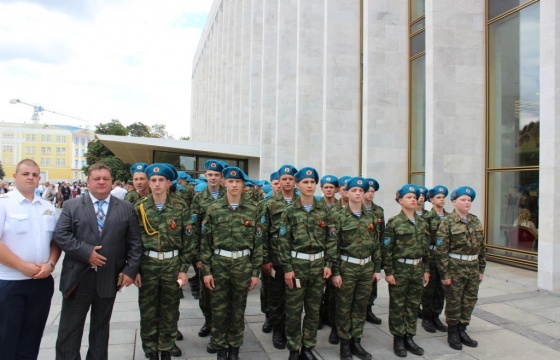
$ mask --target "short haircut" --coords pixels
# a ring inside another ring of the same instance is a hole
[[[112,172],[110,168],[106,165],[102,163],[95,163],[90,166],[87,171],[88,175],[93,171],[102,170],[108,170],[112,178]]]
[[[34,160],[27,158],[22,160],[16,165],[16,168],[15,173],[18,173],[20,169],[21,165],[26,165],[31,167],[35,167],[39,168],[39,166]]]

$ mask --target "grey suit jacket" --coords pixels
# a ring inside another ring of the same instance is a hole
[[[139,224],[131,204],[115,197],[111,196],[102,234],[99,234],[96,214],[90,196],[86,195],[81,197],[69,200],[64,202],[62,211],[53,234],[53,241],[65,252],[60,279],[60,291],[66,296],[79,284],[84,274],[88,271],[92,271],[89,259],[94,247],[98,245],[102,246],[98,253],[107,258],[106,264],[97,269],[97,280],[96,287],[98,295],[104,299],[116,296],[118,274],[121,272],[134,279],[138,271],[142,249]]]

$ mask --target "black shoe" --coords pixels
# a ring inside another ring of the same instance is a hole
[[[229,353],[228,356],[228,360],[239,360],[239,347],[230,347]]]
[[[159,360],[159,357],[157,352],[155,353],[145,354],[147,359],[152,360]]]
[[[271,333],[272,331],[272,325],[269,320],[269,314],[267,313],[265,313],[265,321],[262,326],[262,331],[265,333]]]
[[[318,360],[313,353],[311,349],[304,347],[301,348],[299,359],[302,360]]]
[[[216,350],[217,356],[217,360],[227,360],[227,349],[223,348],[222,349]]]
[[[371,360],[373,359],[372,354],[366,351],[361,345],[361,339],[359,338],[353,338],[350,342],[351,355],[356,355],[359,359],[364,360]]]
[[[369,307],[367,311],[366,320],[367,321],[374,324],[378,325],[382,323],[382,320],[374,315],[371,309],[371,307]]]
[[[407,333],[404,337],[404,343],[406,350],[407,350],[414,354],[419,356],[423,355],[424,351],[424,349],[420,347],[414,342],[413,337],[412,335],[408,334]]]
[[[210,325],[206,320],[204,324],[201,328],[198,333],[198,336],[201,337],[207,337],[211,332],[211,327]]]
[[[170,352],[166,351],[163,351],[162,350],[160,359],[163,360],[171,360],[171,356]]]
[[[177,331],[177,335],[176,340],[178,341],[182,341],[184,338],[182,333],[178,330]]]
[[[459,327],[458,323],[453,325],[449,325],[448,328],[448,343],[452,349],[458,350],[462,350],[462,345],[461,341],[459,337]]]
[[[339,336],[338,338],[336,327],[332,327],[329,335],[328,342],[331,344],[335,345],[339,343]]]
[[[344,339],[340,339],[340,360],[352,360],[353,358],[350,346],[350,344],[349,340]]]
[[[459,338],[461,343],[467,346],[472,347],[476,347],[478,346],[478,342],[472,339],[466,332],[466,325],[464,324],[460,324],[459,327]]]
[[[422,319],[422,324],[421,324],[425,331],[429,332],[430,333],[434,333],[436,332],[436,328],[433,323],[431,317],[425,316],[423,320]]]
[[[200,296],[200,293],[198,292],[193,291],[192,294],[192,295],[195,300],[199,300]]]
[[[210,342],[209,342],[206,348],[206,351],[211,354],[217,353],[219,349],[214,345]],[[224,352],[225,350],[227,355],[227,349],[224,349]]]
[[[396,356],[401,357],[405,357],[407,356],[407,352],[405,347],[404,342],[403,336],[394,336],[393,347],[394,352]]]
[[[272,338],[273,346],[277,349],[285,349],[286,345],[286,341],[284,337],[284,334],[282,330],[282,325],[278,325],[273,328]]]
[[[446,332],[448,331],[448,327],[444,324],[443,324],[439,318],[439,315],[435,314],[432,318],[432,321],[434,325],[437,330],[442,332]]]
[[[290,350],[289,359],[287,360],[299,360],[299,351],[297,350]]]
[[[180,348],[175,344],[172,350],[170,352],[171,356],[176,357],[180,357],[182,354],[182,352]]]

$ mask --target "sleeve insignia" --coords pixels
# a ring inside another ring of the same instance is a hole
[[[185,227],[185,234],[188,236],[192,236],[193,230],[193,226],[190,224]]]
[[[443,239],[442,237],[438,237],[436,240],[436,246],[441,246],[443,243]]]
[[[286,232],[286,228],[282,225],[281,227],[280,225],[279,234],[281,235],[285,235],[287,231]]]
[[[201,233],[204,234],[206,230],[205,222],[204,221],[201,225]]]
[[[197,221],[197,214],[191,214],[191,219],[190,217],[191,223],[196,223]]]
[[[257,227],[256,233],[256,237],[260,238],[261,236],[262,238],[262,229],[259,225],[259,227]]]
[[[265,224],[266,220],[266,219],[265,215],[262,215],[260,219],[261,224]]]
[[[330,236],[332,238],[336,236],[336,227],[333,226],[329,228],[329,238]]]
[[[391,241],[391,238],[389,237],[385,237],[383,242],[385,246],[389,246]]]

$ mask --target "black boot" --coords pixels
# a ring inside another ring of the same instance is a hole
[[[344,339],[340,339],[340,360],[352,360],[353,358],[349,340]]]
[[[287,360],[299,360],[299,351],[297,350],[290,350],[289,357],[289,359]]]
[[[210,321],[207,320],[206,319],[204,324],[199,331],[198,334],[199,337],[207,337],[211,332],[211,328]]]
[[[371,307],[368,306],[367,314],[366,317],[366,321],[378,325],[382,323],[382,320],[374,315],[372,311]]]
[[[372,360],[372,356],[371,353],[367,352],[361,345],[361,339],[359,338],[353,338],[350,343],[350,347],[352,355],[356,355],[359,359],[364,360]]]
[[[262,326],[262,331],[265,333],[270,333],[272,330],[272,326],[270,322],[269,321],[269,314],[267,311],[265,314],[265,321]]]
[[[478,342],[474,340],[466,333],[466,329],[467,325],[465,324],[460,324],[459,327],[459,334],[460,342],[465,345],[471,347],[476,347],[478,346]]]
[[[228,359],[227,354],[227,350],[226,348],[222,348],[218,350],[217,351],[217,360],[226,360]]]
[[[146,357],[150,360],[159,360],[159,357],[157,352],[154,353],[146,354]]]
[[[229,353],[228,356],[228,360],[239,360],[239,347],[230,347]]]
[[[217,353],[219,349],[210,341],[209,342],[206,348],[207,352],[211,354]]]
[[[300,352],[300,356],[299,359],[302,360],[318,360],[313,353],[311,349],[304,347],[302,347]]]
[[[163,360],[171,360],[171,356],[170,352],[166,351],[163,351],[162,350],[160,359]]]
[[[404,337],[404,343],[406,350],[407,350],[414,354],[419,356],[423,355],[424,351],[424,349],[420,347],[414,342],[413,337],[412,335],[408,334],[407,333]]]
[[[430,333],[434,333],[436,332],[436,328],[432,320],[432,316],[430,315],[425,314],[423,317],[422,324],[421,324],[425,331],[429,332]]]
[[[458,350],[462,350],[462,344],[459,337],[459,327],[458,323],[453,325],[449,325],[448,328],[448,343],[452,349]]]
[[[183,340],[184,338],[183,334],[178,330],[177,329],[177,333],[176,340],[179,341]]]
[[[434,314],[432,318],[432,321],[434,325],[437,330],[442,332],[446,332],[448,331],[448,327],[444,324],[441,321],[438,314]]]
[[[404,342],[403,336],[394,336],[393,347],[394,352],[396,356],[401,357],[405,357],[407,356],[407,352],[405,347]]]
[[[338,338],[336,327],[331,327],[331,331],[329,335],[328,342],[331,344],[335,345],[339,343],[339,336]]]
[[[285,349],[286,345],[286,340],[284,339],[283,328],[282,330],[283,325],[278,325],[274,327],[273,326],[272,338],[273,346],[277,349]]]
[[[170,352],[171,356],[176,357],[180,357],[182,354],[182,352],[180,348],[175,344],[172,350]]]

